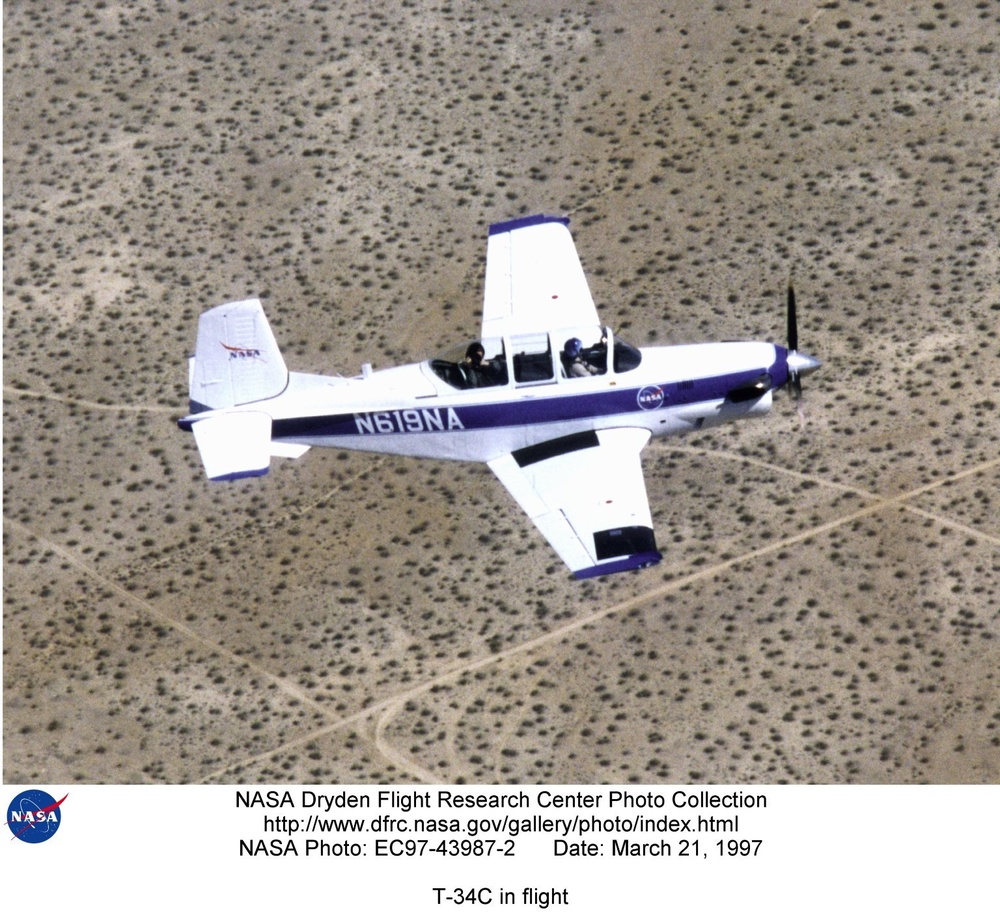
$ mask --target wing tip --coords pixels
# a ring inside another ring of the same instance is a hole
[[[550,223],[560,223],[565,226],[569,226],[569,218],[565,217],[542,214],[530,215],[496,223],[489,225],[489,236],[505,233],[528,227]]]
[[[211,482],[231,482],[242,479],[266,476],[269,472],[269,467],[266,466],[261,468],[256,468],[245,470],[239,470],[208,477]]]
[[[616,573],[647,568],[657,564],[663,559],[662,553],[656,550],[633,554],[610,561],[606,561],[590,567],[573,571],[574,578],[581,580]]]

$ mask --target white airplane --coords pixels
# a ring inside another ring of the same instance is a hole
[[[421,363],[375,371],[367,363],[354,379],[288,372],[259,300],[254,299],[218,306],[200,315],[195,355],[189,361],[190,414],[177,423],[193,433],[209,479],[230,480],[267,474],[271,456],[299,457],[314,445],[414,456],[486,462],[578,579],[649,566],[660,561],[639,456],[651,436],[679,434],[770,411],[773,391],[787,385],[798,395],[801,376],[818,369],[819,360],[798,352],[794,294],[788,287],[788,347],[762,342],[738,342],[635,348],[601,324],[565,218],[537,215],[491,225],[488,240],[481,338]]]

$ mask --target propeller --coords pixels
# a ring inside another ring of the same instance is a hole
[[[787,333],[788,347],[789,351],[797,351],[798,347],[798,337],[795,294],[793,284],[790,278],[788,285],[787,292]]]
[[[789,279],[787,294],[787,350],[788,384],[791,395],[796,401],[800,400],[802,395],[801,376],[808,374],[818,369],[822,364],[820,360],[798,351],[798,332],[795,294],[793,284]]]

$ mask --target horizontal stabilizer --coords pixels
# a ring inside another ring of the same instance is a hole
[[[234,412],[217,414],[192,423],[192,428],[207,475],[212,480],[224,481],[263,475],[268,472],[271,453],[271,416],[260,412]]]

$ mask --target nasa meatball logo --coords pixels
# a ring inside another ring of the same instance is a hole
[[[659,408],[664,403],[664,392],[659,386],[651,385],[642,388],[638,393],[637,398],[637,402],[639,407],[644,410],[650,410]]]
[[[15,796],[8,806],[7,817],[7,824],[11,831],[12,837],[31,844],[39,844],[48,840],[55,834],[61,823],[61,806],[68,795],[57,801],[47,792],[37,789],[30,789]]]

